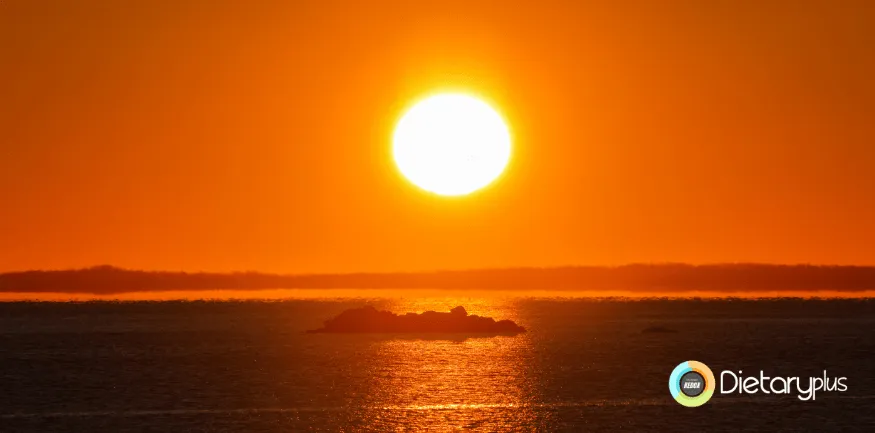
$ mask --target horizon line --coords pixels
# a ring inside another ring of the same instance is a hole
[[[189,270],[151,269],[128,267],[110,264],[99,264],[82,267],[54,268],[38,268],[19,270],[10,270],[0,271],[0,275],[16,274],[34,272],[65,272],[99,270],[114,270],[130,272],[162,273],[205,274],[231,275],[238,274],[254,274],[280,276],[322,276],[410,274],[426,274],[483,271],[522,270],[600,269],[618,269],[632,267],[663,267],[680,266],[693,268],[739,266],[784,267],[852,268],[875,268],[875,264],[837,264],[804,262],[788,263],[743,261],[733,262],[716,262],[696,263],[668,261],[664,262],[630,262],[623,264],[600,265],[582,264],[538,266],[530,265],[518,265],[499,267],[442,268],[419,270],[371,271],[346,271],[292,272],[252,270]]]

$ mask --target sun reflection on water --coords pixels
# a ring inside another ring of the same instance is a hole
[[[386,339],[375,342],[377,352],[376,361],[366,376],[370,382],[366,406],[386,409],[382,411],[370,411],[362,415],[374,418],[367,421],[373,426],[382,422],[397,423],[400,416],[410,429],[446,430],[462,428],[476,428],[495,431],[521,425],[536,426],[546,421],[536,411],[536,406],[542,399],[534,382],[533,343],[529,335],[524,333],[514,336],[480,337],[423,336],[419,337]],[[514,301],[509,299],[456,297],[452,298],[415,298],[394,300],[386,307],[396,313],[435,311],[447,311],[454,306],[462,305],[472,314],[501,319],[519,320]]]

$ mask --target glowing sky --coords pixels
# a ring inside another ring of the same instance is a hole
[[[720,1],[536,2],[483,1],[251,2],[170,0],[120,1],[0,1],[0,271],[34,268],[64,268],[106,263],[143,269],[332,272],[681,261],[694,263],[738,261],[875,264],[875,26],[875,2]],[[496,185],[464,198],[444,198],[426,194],[398,176],[391,158],[391,131],[403,108],[422,95],[441,90],[472,91],[485,96],[505,116],[514,133],[513,161]]]

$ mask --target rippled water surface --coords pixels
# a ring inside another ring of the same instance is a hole
[[[875,384],[871,363],[875,352],[875,302],[862,300],[803,301],[538,299],[514,297],[448,297],[224,302],[0,303],[0,431],[369,431],[474,429],[483,431],[750,430],[872,431],[875,420]],[[398,312],[444,311],[461,304],[472,314],[511,319],[530,330],[525,335],[484,338],[447,335],[416,336],[304,334],[345,309],[368,304]],[[848,392],[818,393],[815,401],[802,402],[793,396],[717,395],[702,408],[683,408],[670,398],[666,380],[677,363],[691,359],[702,361],[716,372],[727,369],[787,376],[846,376]],[[676,333],[641,333],[651,325],[674,329]]]

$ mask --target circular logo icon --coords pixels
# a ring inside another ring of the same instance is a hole
[[[707,402],[712,396],[714,392],[716,383],[713,373],[705,364],[695,361],[688,361],[680,363],[672,372],[669,381],[669,389],[673,398],[682,405],[688,407],[695,407],[700,406]]]

